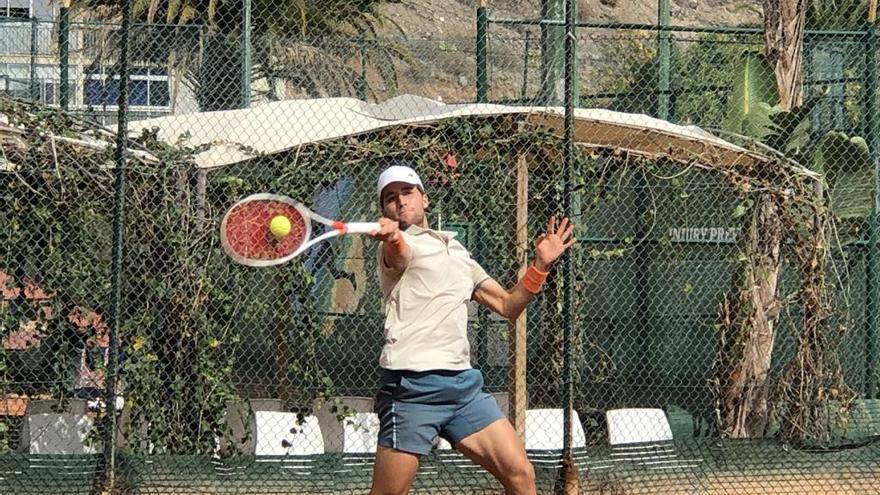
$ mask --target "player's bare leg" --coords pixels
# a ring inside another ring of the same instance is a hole
[[[419,455],[401,451],[379,445],[377,449],[370,495],[403,495],[408,493],[418,468],[420,457]]]
[[[532,465],[528,459],[522,442],[507,419],[500,419],[482,430],[466,437],[455,446],[463,454],[489,471],[501,482],[505,489],[505,493],[509,495],[534,495],[536,491],[535,473]]]

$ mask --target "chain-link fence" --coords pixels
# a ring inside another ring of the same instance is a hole
[[[283,193],[328,218],[371,222],[383,215],[375,186],[379,172],[392,163],[409,163],[423,178],[430,228],[451,234],[503,288],[514,287],[534,258],[534,242],[552,215],[571,217],[578,243],[555,267],[524,313],[512,322],[472,300],[466,303],[470,362],[524,444],[540,493],[872,493],[879,470],[880,232],[874,199],[880,132],[876,32],[859,18],[838,19],[812,6],[801,56],[803,103],[783,112],[762,29],[578,22],[573,43],[576,112],[565,119],[566,40],[560,1],[546,1],[544,23],[467,5],[422,15],[446,30],[441,37],[407,34],[405,23],[422,13],[393,2],[134,2],[129,30],[116,4],[87,0],[68,4],[8,2],[0,29],[2,209],[0,400],[0,493],[366,493],[370,490],[379,432],[377,404],[386,302],[377,275],[379,242],[354,234],[322,242],[282,266],[255,268],[236,263],[221,249],[220,223],[232,204],[253,193]],[[420,460],[413,493],[500,493],[502,484],[451,444],[445,431]],[[129,139],[116,138],[120,120]]]

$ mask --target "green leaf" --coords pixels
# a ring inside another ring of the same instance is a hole
[[[764,140],[766,144],[772,148],[789,154],[796,153],[805,147],[810,142],[810,116],[816,104],[824,98],[827,93],[827,90],[811,98],[801,105],[788,111],[781,111],[770,116],[772,132],[765,136]]]
[[[781,110],[778,106],[771,106],[763,102],[756,102],[749,113],[745,115],[738,133],[759,139],[763,139],[772,134],[774,127],[772,116]]]
[[[861,224],[865,223],[872,212],[874,172],[869,149],[864,139],[860,137],[850,137],[841,132],[830,131],[822,139],[814,155],[813,170],[824,174],[828,189],[829,205],[832,214],[842,222],[839,235],[843,244],[859,239],[864,229]]]
[[[769,134],[772,130],[772,123],[770,116],[778,112],[778,107],[774,106],[779,101],[774,72],[764,56],[754,52],[744,52],[740,58],[734,71],[733,91],[730,98],[726,115],[721,127],[725,130],[752,137],[761,138]]]

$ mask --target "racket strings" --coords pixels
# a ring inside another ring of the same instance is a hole
[[[226,236],[228,245],[237,255],[247,259],[264,260],[276,259],[293,253],[305,242],[307,234],[306,220],[298,210],[292,205],[277,201],[266,200],[243,203],[230,212],[226,224]],[[281,215],[289,220],[291,228],[288,234],[279,238],[272,234],[269,227],[272,218]]]

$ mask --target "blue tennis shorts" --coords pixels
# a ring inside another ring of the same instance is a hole
[[[455,445],[466,437],[483,429],[492,423],[504,417],[493,397],[482,391],[483,381],[482,373],[476,369],[458,370],[434,370],[423,372],[388,370],[383,369],[381,383],[375,402],[375,410],[380,420],[379,445],[411,453],[424,455],[430,453],[435,437],[441,436]]]

